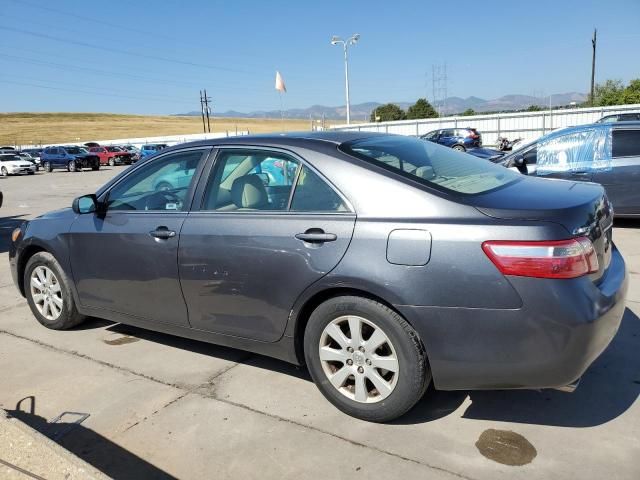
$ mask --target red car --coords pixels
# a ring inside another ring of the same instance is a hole
[[[98,146],[89,148],[89,152],[99,156],[101,165],[115,166],[117,164],[125,164],[129,165],[133,162],[132,154],[116,146]]]

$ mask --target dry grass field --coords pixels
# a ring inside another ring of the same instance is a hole
[[[202,133],[202,117],[154,116],[90,113],[0,113],[0,145],[50,144],[55,143],[72,143],[80,141],[117,139],[122,138]],[[211,122],[211,132],[230,131],[248,131],[252,133],[263,133],[281,131],[306,130],[310,129],[309,120],[233,118],[213,118]]]

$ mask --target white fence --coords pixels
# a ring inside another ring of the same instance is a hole
[[[249,135],[249,131],[235,131],[215,132],[209,133],[191,134],[171,135],[148,137],[124,138],[117,139],[99,140],[86,139],[74,142],[59,143],[55,145],[69,145],[73,144],[82,145],[89,142],[95,142],[101,145],[132,145],[139,147],[144,144],[161,143],[170,145],[170,146],[182,143],[210,139]],[[20,145],[15,147],[20,149],[33,148],[44,146],[54,145],[55,144],[47,144],[43,145]]]
[[[606,115],[635,111],[640,111],[640,104],[614,106],[549,110],[536,112],[527,112],[507,113],[467,116],[457,116],[428,119],[342,125],[331,126],[332,130],[349,130],[383,132],[414,136],[419,136],[436,129],[445,128],[470,127],[475,128],[482,134],[483,144],[488,147],[495,144],[499,136],[506,137],[512,140],[516,138],[522,138],[526,141],[531,141],[555,129],[572,126],[592,123]]]

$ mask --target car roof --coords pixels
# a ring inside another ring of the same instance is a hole
[[[378,136],[377,137],[393,136],[393,134],[382,133],[366,131],[323,131],[321,132],[290,132],[236,136],[211,139],[179,144],[168,149],[202,146],[248,145],[285,145],[292,144],[309,147],[315,146],[325,146],[328,144],[339,145],[346,142]]]

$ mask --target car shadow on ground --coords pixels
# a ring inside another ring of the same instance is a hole
[[[635,229],[640,228],[640,218],[616,218],[614,221],[614,228],[628,228]]]
[[[11,234],[14,229],[18,227],[26,220],[25,215],[12,215],[14,216],[0,217],[0,253],[4,253],[8,251],[11,243]]]
[[[409,413],[392,423],[399,424],[414,424],[427,423],[453,414],[459,410],[468,397],[471,403],[461,414],[462,418],[569,427],[590,427],[603,424],[616,418],[629,409],[640,395],[640,356],[636,354],[640,349],[640,320],[631,310],[626,309],[619,331],[610,345],[586,372],[576,390],[572,393],[549,390],[506,390],[484,391],[436,391],[431,384],[422,400]],[[122,324],[112,324],[106,330],[165,345],[244,364],[306,380],[312,382],[307,370],[282,361],[251,353],[241,356],[238,350],[142,329]],[[91,319],[85,328],[99,327],[109,323],[101,320]]]
[[[19,420],[53,440],[64,448],[102,472],[111,478],[127,478],[171,480],[175,478],[155,466],[116,444],[80,423],[70,422],[61,422],[51,423],[45,418],[36,413],[36,400],[34,396],[24,398],[18,402],[14,410],[6,410],[9,416]],[[72,419],[79,416],[72,412],[66,412],[65,417]]]
[[[457,391],[453,392],[435,391],[431,386],[426,395],[413,410],[395,422],[399,424],[410,424],[428,422],[455,413],[468,397],[471,403],[462,413],[462,418],[468,419],[582,428],[604,424],[620,416],[632,406],[640,394],[640,320],[631,310],[626,309],[619,331],[610,345],[585,373],[577,389],[572,394],[553,390],[540,390]]]

